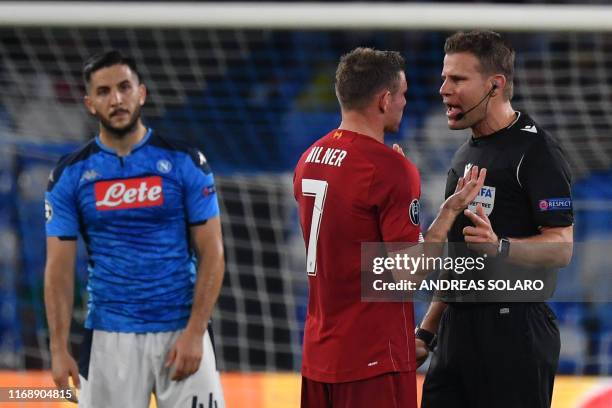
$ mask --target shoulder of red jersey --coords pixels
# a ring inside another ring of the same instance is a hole
[[[304,163],[314,147],[316,147],[322,144],[322,143],[329,134],[326,135],[318,139],[307,148],[304,151],[301,155],[299,160],[298,161],[297,165]]]
[[[340,167],[349,150],[365,161],[370,163],[374,169],[378,170],[388,178],[395,180],[405,178],[409,175],[418,175],[418,171],[415,165],[408,159],[391,148],[371,137],[346,130],[334,129],[326,135],[314,142],[301,156],[296,168],[308,163],[325,164]]]
[[[393,180],[402,179],[406,177],[412,177],[420,175],[415,164],[408,158],[388,147],[383,145],[384,149],[380,149],[380,153],[372,156],[372,160],[378,171],[380,173]]]

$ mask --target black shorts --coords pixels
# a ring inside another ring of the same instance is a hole
[[[422,408],[491,408],[548,408],[551,404],[555,374],[557,369],[560,349],[559,333],[554,314],[545,303],[509,303],[507,304],[449,305],[442,316],[439,332],[439,340],[426,376],[423,388]]]

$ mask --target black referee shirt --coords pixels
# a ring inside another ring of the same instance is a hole
[[[500,237],[524,237],[536,235],[540,227],[561,227],[573,225],[573,216],[571,196],[571,176],[569,166],[559,144],[526,114],[517,111],[517,119],[509,126],[491,135],[478,138],[472,137],[459,148],[454,157],[448,174],[445,194],[446,198],[453,194],[459,177],[474,165],[488,169],[484,187],[469,208],[475,211],[476,203],[481,203],[491,222],[494,232]],[[463,228],[473,224],[462,213],[455,222],[448,236],[449,242],[464,242]]]
[[[485,184],[474,201],[468,206],[475,213],[477,202],[482,205],[498,237],[526,237],[538,234],[540,227],[565,227],[573,224],[570,169],[559,143],[548,134],[526,114],[517,111],[517,119],[507,127],[487,136],[469,139],[457,150],[448,173],[445,195],[448,199],[454,192],[458,179],[474,165],[487,170]],[[548,285],[546,298],[554,292],[555,271],[520,267],[488,258],[485,270],[474,274],[467,273],[453,278],[469,279],[532,278],[538,276],[545,277]],[[463,227],[474,225],[465,215],[459,214],[448,235],[450,256],[478,256],[474,252],[465,250]],[[488,292],[479,292],[475,297],[454,292],[455,299],[494,301],[503,300]],[[527,301],[517,292],[502,299],[513,301]]]

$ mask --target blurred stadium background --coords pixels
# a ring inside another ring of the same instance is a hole
[[[82,107],[81,63],[92,53],[116,47],[135,58],[150,94],[143,114],[147,125],[170,136],[189,140],[204,151],[218,179],[228,269],[213,322],[216,345],[230,407],[294,407],[298,405],[301,343],[307,289],[304,248],[297,220],[291,185],[293,165],[306,147],[340,122],[332,83],[336,63],[342,54],[359,45],[398,50],[408,59],[409,100],[400,133],[388,136],[387,143],[399,142],[422,171],[424,227],[441,202],[448,163],[467,133],[448,131],[438,93],[444,38],[456,28],[474,28],[458,20],[456,27],[413,30],[408,22],[402,29],[378,29],[371,25],[340,29],[334,25],[317,29],[280,27],[274,29],[248,24],[222,26],[132,23],[102,20],[93,25],[58,24],[59,14],[40,24],[10,21],[10,6],[16,11],[22,6],[0,2],[0,193],[0,387],[33,384],[50,384],[48,339],[42,294],[45,251],[43,196],[49,172],[59,156],[95,135],[96,124]],[[562,141],[573,169],[577,241],[597,244],[588,259],[591,268],[609,274],[612,263],[606,258],[612,232],[612,22],[589,29],[501,30],[517,49],[514,108],[529,112],[539,123]],[[599,301],[553,302],[561,330],[562,346],[559,374],[568,375],[557,382],[554,407],[612,407],[612,306]],[[597,274],[581,275],[585,259],[577,259],[559,276],[559,293],[575,290],[576,284],[601,290],[612,300],[610,280],[597,281]],[[78,261],[72,343],[77,353],[86,300],[85,252],[81,249]],[[125,17],[125,4],[147,7],[139,2],[107,4],[117,16]],[[419,303],[416,311],[421,315],[427,305]],[[529,5],[514,5],[525,12]],[[138,14],[126,16],[137,22]]]

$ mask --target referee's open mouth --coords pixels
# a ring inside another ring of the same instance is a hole
[[[461,107],[456,105],[446,104],[447,108],[446,115],[448,119],[456,119],[457,115],[458,115],[463,112],[462,108]]]

